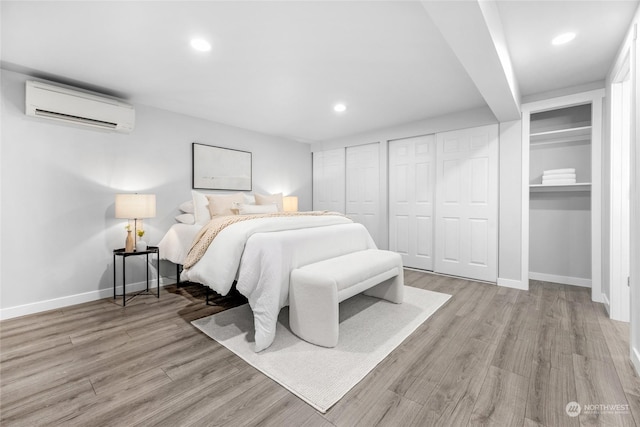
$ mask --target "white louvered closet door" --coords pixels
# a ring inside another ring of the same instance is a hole
[[[351,219],[364,225],[379,248],[381,244],[380,235],[380,176],[379,153],[379,143],[348,147],[346,151],[346,213]]]
[[[339,149],[315,152],[313,154],[313,175],[312,179],[313,193],[313,210],[325,210],[345,213],[345,150],[341,148]]]
[[[433,271],[433,229],[435,170],[435,139],[433,135],[398,140],[390,141],[389,146],[389,249],[401,254],[405,266]]]
[[[497,250],[498,178],[498,125],[489,125],[480,127],[437,134],[437,175],[435,245],[435,272],[493,282],[497,281]]]

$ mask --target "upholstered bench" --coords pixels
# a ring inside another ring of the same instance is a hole
[[[289,318],[291,330],[301,338],[311,343],[326,347],[334,347],[338,344],[339,303],[357,294],[361,293],[390,301],[398,304],[403,302],[404,288],[402,259],[398,253],[388,251],[371,249],[348,254],[307,265],[292,271],[290,281],[289,303],[290,305]]]

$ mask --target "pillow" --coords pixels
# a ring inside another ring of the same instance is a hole
[[[265,195],[255,194],[256,205],[261,205],[276,204],[279,212],[283,212],[283,194],[281,193],[271,195]]]
[[[194,207],[193,200],[189,200],[191,201],[182,202],[184,203],[180,204],[179,208],[182,212],[190,214],[194,214]]]
[[[194,214],[190,213],[184,213],[175,217],[176,221],[177,221],[184,224],[195,224],[195,218]]]
[[[240,215],[255,214],[260,214],[277,213],[278,211],[277,205],[274,203],[270,204],[260,205],[242,204],[238,205],[238,210]]]
[[[257,204],[256,203],[255,197],[253,194],[249,193],[243,193],[244,195],[244,204],[253,205]]]
[[[243,193],[237,193],[232,195],[210,194],[206,196],[209,202],[209,210],[211,217],[215,216],[224,215],[234,215],[233,209],[235,208],[235,204],[240,204],[244,203],[244,197]]]
[[[205,225],[211,220],[211,215],[208,206],[209,202],[205,194],[192,190],[192,200],[194,208],[194,215],[196,224]]]

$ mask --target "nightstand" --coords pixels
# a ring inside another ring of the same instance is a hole
[[[122,296],[122,302],[123,308],[126,304],[126,301],[130,300],[134,297],[142,294],[149,295],[154,295],[149,290],[149,271],[150,267],[149,262],[149,255],[155,254],[156,258],[157,293],[156,295],[158,299],[160,295],[159,257],[159,248],[156,246],[148,246],[147,250],[143,251],[125,252],[124,248],[113,250],[113,289],[114,301],[118,296]],[[126,288],[126,259],[130,257],[135,257],[137,256],[145,256],[146,260],[146,289],[132,294],[127,299]],[[117,275],[116,270],[116,263],[117,257],[122,257],[122,283],[123,293],[118,295],[116,292],[116,279]]]

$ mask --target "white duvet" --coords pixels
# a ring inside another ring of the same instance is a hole
[[[165,259],[177,264],[183,264],[193,241],[195,237],[202,227],[203,226],[197,224],[193,225],[185,224],[174,224],[165,235],[158,244],[161,259]]]
[[[181,279],[205,284],[223,296],[228,293],[237,276],[237,290],[247,297],[254,314],[255,334],[255,350],[260,351],[270,346],[274,338],[278,314],[281,308],[288,304],[289,276],[292,269],[325,259],[364,249],[375,248],[375,244],[365,227],[342,216],[313,216],[264,218],[236,223],[224,229],[213,241],[200,261],[182,272]]]

